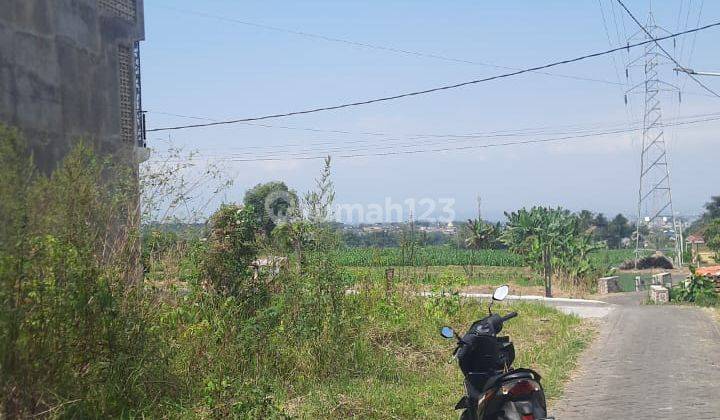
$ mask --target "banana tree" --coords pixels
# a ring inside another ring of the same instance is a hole
[[[567,247],[568,242],[575,236],[577,229],[577,220],[569,211],[559,208],[532,207],[529,211],[524,208],[516,212],[506,213],[508,220],[506,228],[501,237],[502,241],[513,251],[525,255],[528,261],[542,272],[544,280],[545,293],[547,297],[552,297],[552,278],[554,269],[557,264],[557,258]]]
[[[589,258],[589,254],[594,251],[603,248],[604,245],[594,242],[590,234],[585,232],[571,237],[566,243],[563,251],[557,258],[557,264],[564,273],[564,278],[572,281],[576,286],[579,279],[588,275],[592,268]]]

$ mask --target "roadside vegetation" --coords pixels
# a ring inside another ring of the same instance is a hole
[[[720,305],[720,297],[716,290],[716,283],[714,279],[701,275],[696,272],[694,267],[691,267],[691,274],[687,280],[676,285],[670,289],[670,300],[674,302],[683,303],[689,303],[701,306],[716,306]]]
[[[706,276],[698,269],[698,265],[703,266],[720,262],[720,196],[713,196],[705,205],[705,211],[698,220],[693,223],[688,230],[688,235],[696,238],[701,238],[705,241],[702,247],[690,244],[686,261],[692,261],[690,268],[690,274],[686,280],[674,286],[670,291],[670,300],[674,302],[691,304],[701,306],[715,307],[716,312],[720,304],[720,296],[718,292],[720,281],[717,277]],[[711,258],[704,258],[705,252],[711,254]],[[720,271],[710,268],[710,272]]]
[[[426,299],[404,283],[388,285],[360,275],[339,264],[335,252],[340,246],[341,234],[323,221],[334,197],[329,158],[314,190],[300,196],[288,190],[287,200],[297,200],[299,205],[279,223],[258,217],[252,193],[245,204],[227,204],[216,210],[203,229],[162,230],[137,218],[187,201],[186,191],[200,185],[182,180],[181,192],[169,185],[179,177],[177,169],[140,179],[144,189],[150,189],[156,198],[167,192],[165,199],[138,201],[137,178],[120,163],[96,156],[91,146],[79,144],[49,177],[36,171],[20,134],[0,127],[0,206],[4,220],[0,227],[0,408],[3,417],[96,418],[100,417],[245,418],[429,417],[448,418],[463,389],[459,372],[448,360],[453,346],[439,337],[438,330],[443,323],[465,328],[486,311],[478,301],[460,299],[457,293],[464,279],[437,274],[445,294]],[[549,396],[557,397],[579,354],[593,334],[579,319],[542,306],[516,303],[496,310],[517,310],[522,315],[506,325],[517,346],[518,363],[540,370]],[[267,255],[289,256],[287,266],[276,272],[265,268],[253,276],[252,261]],[[345,293],[354,286],[359,293]]]
[[[701,264],[720,264],[720,195],[718,196],[712,196],[709,201],[705,204],[705,211],[689,228],[687,232],[688,237],[694,237],[694,242],[701,238],[704,243],[690,246],[686,260],[696,265]]]

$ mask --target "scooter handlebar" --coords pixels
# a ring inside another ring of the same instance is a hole
[[[505,322],[513,318],[518,316],[518,313],[513,311],[502,317],[501,318],[503,322]]]

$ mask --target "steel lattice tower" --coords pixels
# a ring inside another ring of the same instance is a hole
[[[638,66],[644,69],[644,81],[629,89],[627,93],[643,90],[644,96],[644,113],[643,122],[641,160],[638,189],[636,238],[636,262],[645,246],[641,241],[641,230],[644,226],[651,232],[661,232],[674,239],[677,262],[681,264],[682,252],[682,242],[681,227],[676,219],[673,206],[670,174],[664,129],[662,120],[661,93],[677,90],[679,97],[679,88],[660,79],[659,67],[669,63],[669,58],[665,56],[656,43],[652,42],[645,45],[644,54],[629,63],[627,67]],[[655,24],[652,13],[650,13],[646,27],[647,31],[654,37],[660,32],[668,32]],[[645,39],[653,39],[642,31]]]

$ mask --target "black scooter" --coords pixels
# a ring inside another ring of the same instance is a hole
[[[460,416],[460,420],[548,420],[545,395],[540,380],[540,375],[531,369],[515,368],[511,367],[515,357],[514,347],[508,336],[498,336],[502,329],[503,323],[517,316],[516,311],[503,316],[493,314],[491,308],[494,301],[503,301],[509,292],[509,287],[505,285],[496,289],[488,309],[489,316],[474,322],[466,334],[461,337],[450,327],[445,326],[441,330],[441,335],[448,339],[457,338],[457,346],[452,354],[456,358],[465,378],[464,382],[466,393],[456,405],[455,410],[463,410]]]

